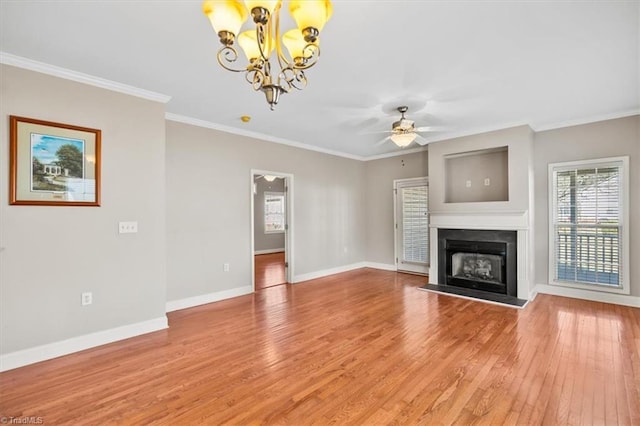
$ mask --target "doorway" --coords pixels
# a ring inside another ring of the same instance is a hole
[[[419,178],[394,180],[394,211],[395,233],[395,248],[396,266],[398,271],[414,273],[427,275],[429,266],[429,222],[428,199],[428,178],[423,177]]]
[[[252,275],[254,291],[291,282],[291,274],[290,259],[292,211],[290,197],[292,182],[292,175],[267,171],[252,170],[251,177],[252,186],[251,191],[251,223]]]

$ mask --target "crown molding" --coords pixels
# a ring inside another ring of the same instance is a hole
[[[167,112],[164,119],[171,121],[178,122],[191,125],[220,131],[228,133],[267,141],[293,147],[326,154],[360,161],[366,161],[365,157],[349,154],[342,152],[326,149],[266,134],[237,128],[190,117]]]
[[[0,64],[9,65],[101,88],[165,104],[169,102],[170,96],[82,73],[0,51]],[[165,118],[169,120],[253,138],[307,150],[350,159],[360,161],[369,161],[411,154],[427,150],[426,146],[369,156],[361,156],[323,148],[262,133],[237,128],[194,118],[166,112]],[[469,131],[447,134],[437,138],[429,138],[428,143],[437,142],[521,126],[528,126],[535,132],[551,130],[640,115],[639,108],[624,111],[585,118],[553,123],[545,123],[537,125],[521,122],[474,129]]]
[[[594,123],[604,121],[640,115],[640,109],[632,109],[630,110],[596,116],[594,116],[587,118],[571,120],[555,123],[550,123],[533,126],[532,127],[535,132],[540,132],[550,130],[554,130],[574,126]]]
[[[0,63],[25,69],[93,86],[161,103],[167,103],[171,98],[170,96],[142,89],[116,82],[45,63],[18,56],[5,52],[0,51]]]
[[[167,120],[225,132],[237,135],[244,136],[303,149],[364,162],[369,161],[410,154],[428,150],[424,146],[416,148],[366,157],[346,153],[322,148],[258,132],[250,131],[207,121],[177,114],[167,112],[164,117]]]

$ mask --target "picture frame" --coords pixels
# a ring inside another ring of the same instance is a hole
[[[100,206],[101,130],[11,115],[10,120],[10,178],[9,205],[70,206],[87,206],[96,207]]]

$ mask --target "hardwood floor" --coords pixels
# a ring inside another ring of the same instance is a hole
[[[46,424],[329,424],[603,424],[640,425],[640,309],[541,295],[523,311],[418,290],[425,277],[364,269],[303,283],[266,288],[254,294],[168,314],[169,329],[0,374],[0,416],[41,416]]]
[[[283,251],[278,253],[264,254],[255,256],[255,289],[258,290],[281,284],[286,283],[285,269],[284,265],[285,259],[285,255]]]

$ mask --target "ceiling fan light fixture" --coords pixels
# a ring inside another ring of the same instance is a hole
[[[409,145],[416,139],[417,135],[416,133],[409,132],[405,133],[396,133],[391,135],[391,140],[399,147],[403,148]]]

